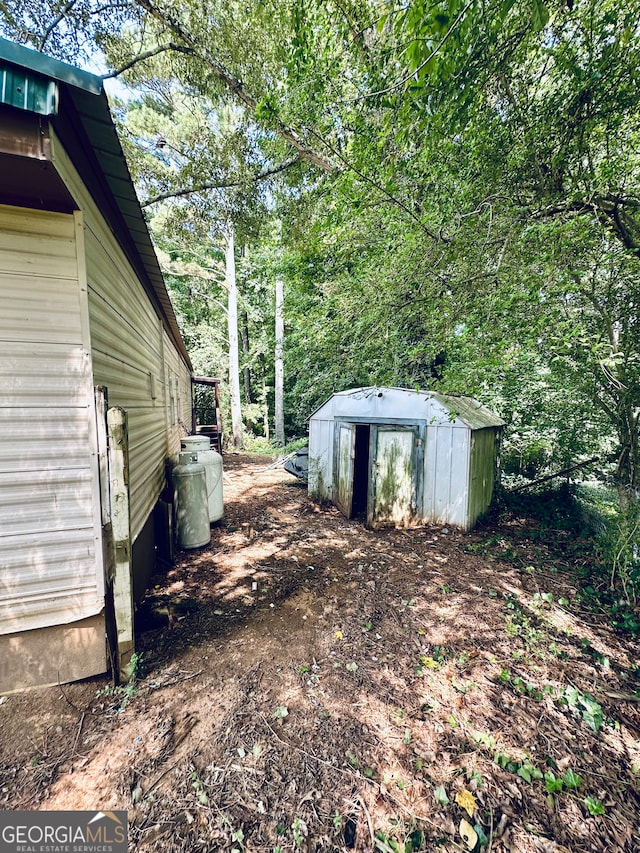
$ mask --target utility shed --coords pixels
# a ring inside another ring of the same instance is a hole
[[[168,516],[160,497],[165,485],[165,460],[179,449],[180,436],[191,421],[191,366],[111,117],[101,79],[0,38],[0,662],[0,692],[86,677],[113,668],[124,675],[134,649],[133,598],[141,593],[154,566],[157,545],[167,536]]]
[[[328,499],[335,503],[347,518],[362,516],[370,527],[414,525],[424,523],[447,524],[469,530],[491,502],[497,457],[497,447],[503,421],[472,398],[443,395],[433,392],[381,387],[367,387],[336,393],[311,416],[309,424],[309,493],[311,497]]]

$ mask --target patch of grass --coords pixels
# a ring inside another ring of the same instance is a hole
[[[308,438],[305,437],[292,439],[282,447],[275,445],[271,440],[267,440],[264,436],[257,436],[246,432],[243,437],[244,451],[249,454],[264,455],[271,456],[275,458],[288,455],[308,445]]]
[[[602,514],[591,505],[580,499],[579,488],[573,484],[563,483],[555,487],[533,488],[519,492],[502,491],[498,503],[500,516],[510,518],[526,518],[535,521],[544,530],[562,530],[581,537],[592,537],[602,529]]]
[[[117,713],[121,713],[126,707],[130,700],[136,693],[138,680],[143,677],[144,671],[144,658],[143,654],[134,653],[132,656],[127,668],[129,679],[128,683],[123,685],[108,685],[96,691],[96,698],[108,698],[113,700],[112,709],[114,706]]]

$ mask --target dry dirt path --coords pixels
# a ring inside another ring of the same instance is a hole
[[[210,549],[180,555],[175,567],[155,581],[137,616],[137,634],[145,669],[130,695],[111,689],[105,678],[6,698],[0,705],[0,808],[128,809],[132,851],[390,851],[471,849],[466,823],[475,828],[478,851],[637,851],[640,847],[640,716],[636,700],[638,647],[579,606],[569,561],[558,570],[540,538],[511,541],[509,529],[489,528],[467,535],[439,528],[373,531],[309,500],[303,487],[269,460],[229,455],[225,457],[225,519],[213,529]]]

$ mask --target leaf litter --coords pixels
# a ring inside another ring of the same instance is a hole
[[[0,807],[5,808],[127,809],[132,851],[393,851],[637,851],[640,807],[640,721],[637,641],[613,631],[602,617],[576,603],[576,582],[566,542],[527,540],[524,520],[515,538],[509,525],[486,527],[468,535],[435,527],[372,531],[341,516],[334,507],[314,504],[288,474],[255,458],[226,454],[225,520],[213,529],[210,549],[180,554],[174,568],[155,578],[136,615],[137,645],[145,666],[123,708],[104,677],[8,697],[0,706]],[[544,556],[535,568],[527,561],[533,551]]]

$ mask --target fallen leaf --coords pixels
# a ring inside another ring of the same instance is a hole
[[[449,799],[446,793],[446,791],[443,785],[438,785],[434,790],[434,797],[438,803],[442,805],[446,805],[449,803]]]
[[[457,804],[462,808],[464,808],[469,815],[469,817],[473,817],[473,813],[476,807],[477,803],[476,799],[471,792],[465,789],[457,793],[455,799]]]
[[[459,828],[459,832],[466,845],[468,850],[471,851],[476,847],[478,840],[478,836],[473,827],[464,819],[462,819]]]

